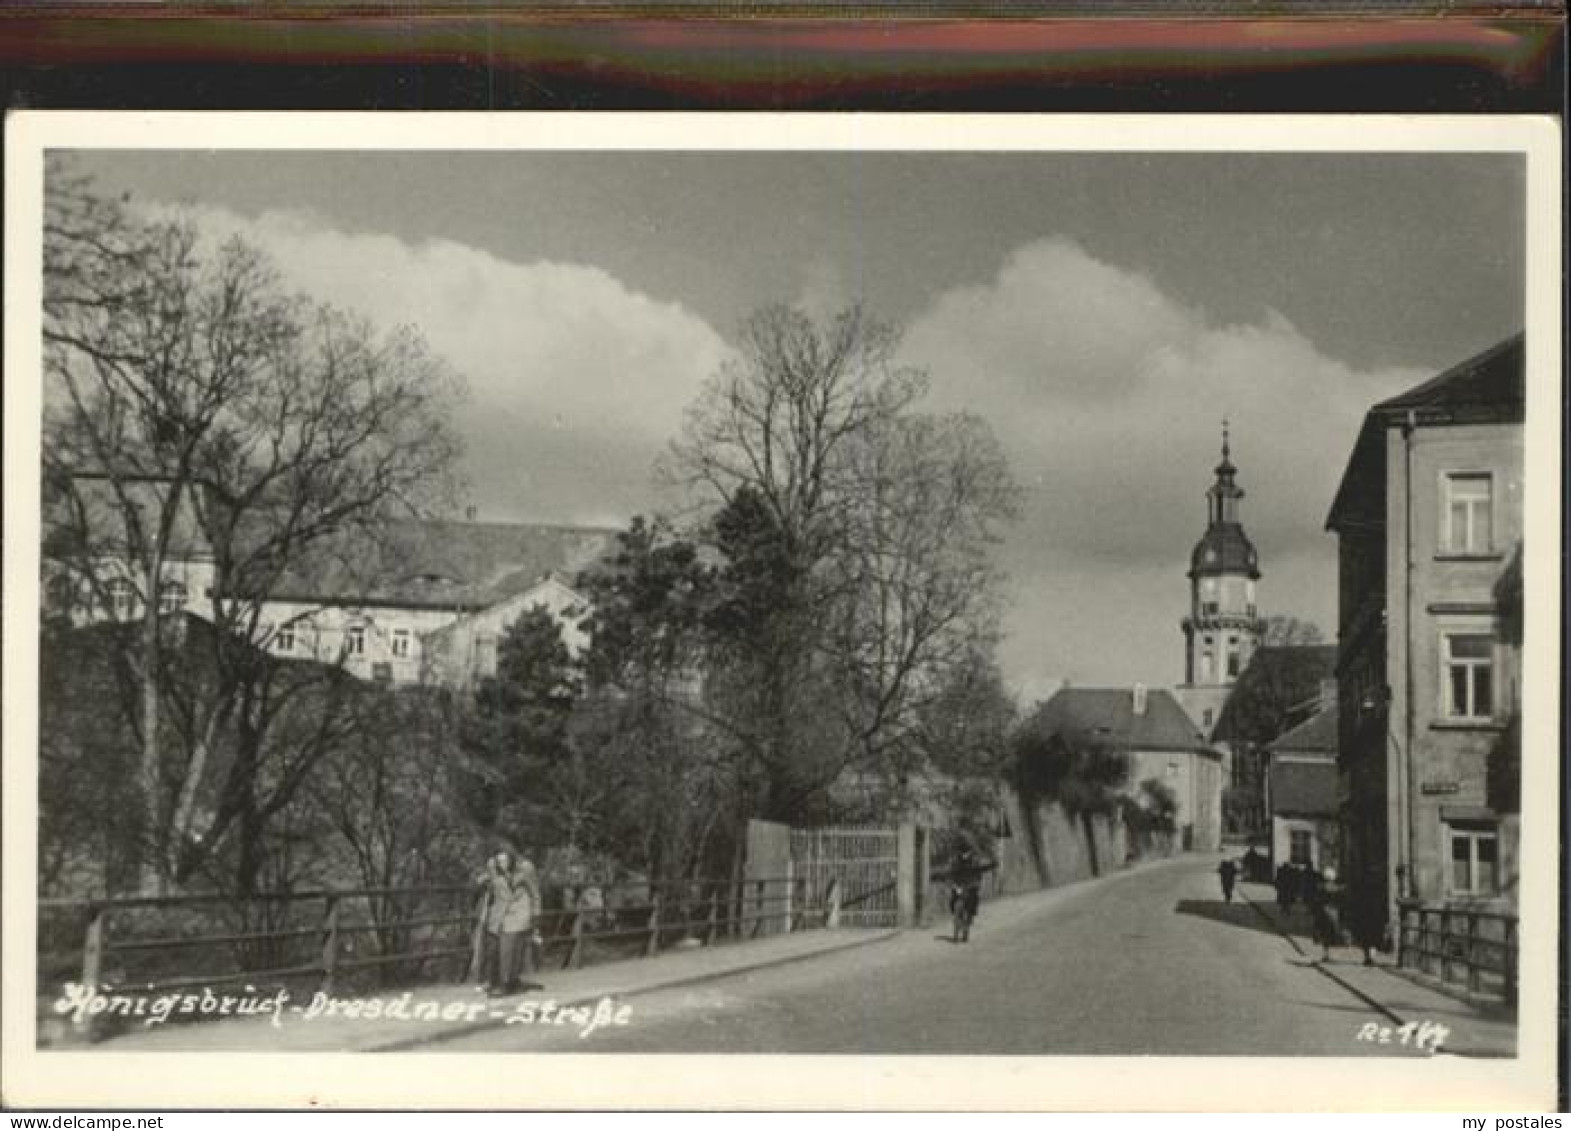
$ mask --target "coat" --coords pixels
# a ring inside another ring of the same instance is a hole
[[[486,930],[491,933],[514,933],[528,931],[532,926],[541,901],[538,880],[533,864],[522,860],[509,874],[488,869],[486,881],[488,898],[485,922]]]

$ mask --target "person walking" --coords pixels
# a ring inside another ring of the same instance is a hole
[[[1310,911],[1312,940],[1322,948],[1322,962],[1329,963],[1331,959],[1331,948],[1341,944],[1341,932],[1333,910],[1334,887],[1331,878],[1324,879],[1310,867],[1305,878],[1305,901]]]
[[[1279,910],[1284,916],[1291,911],[1296,895],[1296,870],[1284,861],[1275,871],[1274,882]]]
[[[1233,860],[1229,858],[1223,860],[1219,866],[1218,873],[1225,902],[1231,903],[1238,870],[1237,866]]]
[[[530,937],[540,900],[538,879],[532,862],[503,848],[489,860],[482,878],[487,894],[485,906],[485,952],[484,967],[486,992],[492,997],[520,992],[522,977],[533,973]]]
[[[1358,881],[1356,877],[1345,892],[1348,909],[1348,919],[1353,941],[1361,949],[1364,966],[1374,966],[1372,951],[1384,948],[1387,923],[1384,904],[1370,883]]]

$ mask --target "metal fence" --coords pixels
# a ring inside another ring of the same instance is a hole
[[[1405,902],[1399,904],[1399,943],[1398,964],[1472,994],[1514,1003],[1517,996],[1518,920],[1515,914]]]
[[[816,907],[828,907],[832,901],[838,904],[838,926],[880,929],[899,925],[898,856],[898,831],[890,828],[827,828],[791,829],[791,857],[793,874],[805,882],[805,898]]]

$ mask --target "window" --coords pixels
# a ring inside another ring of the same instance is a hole
[[[1487,473],[1448,473],[1444,478],[1443,496],[1445,508],[1442,523],[1442,550],[1454,554],[1485,554],[1492,550],[1492,476]]]
[[[391,654],[396,658],[408,658],[410,654],[410,645],[411,635],[408,629],[394,629],[391,634]]]
[[[345,650],[347,655],[354,657],[362,657],[365,653],[365,639],[366,631],[364,625],[352,625],[347,629],[345,639]]]
[[[115,619],[127,619],[133,614],[136,603],[136,591],[128,579],[117,577],[107,582],[106,591],[109,612]]]
[[[1443,637],[1443,690],[1442,715],[1454,719],[1490,719],[1494,709],[1494,642],[1488,634],[1448,634]]]
[[[1229,637],[1227,643],[1227,674],[1229,678],[1236,678],[1240,673],[1241,661],[1238,638]]]
[[[1292,829],[1290,833],[1290,862],[1295,865],[1304,865],[1313,866],[1312,853],[1312,840],[1310,831],[1302,829]]]
[[[1219,610],[1219,604],[1215,601],[1207,601],[1202,603],[1202,611],[1203,615],[1216,615]]]
[[[1480,823],[1460,826],[1449,826],[1450,844],[1450,890],[1453,894],[1474,895],[1493,894],[1497,889],[1497,857],[1498,839],[1496,829],[1492,826]]]
[[[1202,682],[1209,682],[1213,679],[1214,667],[1214,656],[1209,644],[1202,653],[1201,670],[1200,677]]]
[[[1214,712],[1212,708],[1205,708],[1203,712],[1203,727],[1209,732],[1213,725]]]
[[[490,633],[482,633],[476,639],[476,666],[478,674],[485,676],[490,676],[495,674],[497,666],[497,637]]]
[[[281,654],[290,654],[294,652],[296,641],[294,624],[282,624],[277,627],[273,639],[273,646],[275,651]]]
[[[159,596],[159,605],[160,613],[167,615],[177,613],[185,607],[188,593],[187,587],[181,581],[167,581],[160,587]]]

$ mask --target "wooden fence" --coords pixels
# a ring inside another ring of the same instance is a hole
[[[483,890],[467,885],[447,887],[321,890],[264,895],[243,899],[213,895],[39,901],[38,990],[41,999],[57,995],[68,980],[110,992],[152,995],[186,988],[245,986],[248,992],[278,989],[364,992],[387,987],[478,978],[483,942]],[[651,956],[676,946],[702,946],[756,937],[768,921],[792,930],[821,927],[836,917],[835,890],[826,902],[814,902],[804,877],[548,886],[534,927],[541,937],[541,960],[568,969],[619,959]]]

